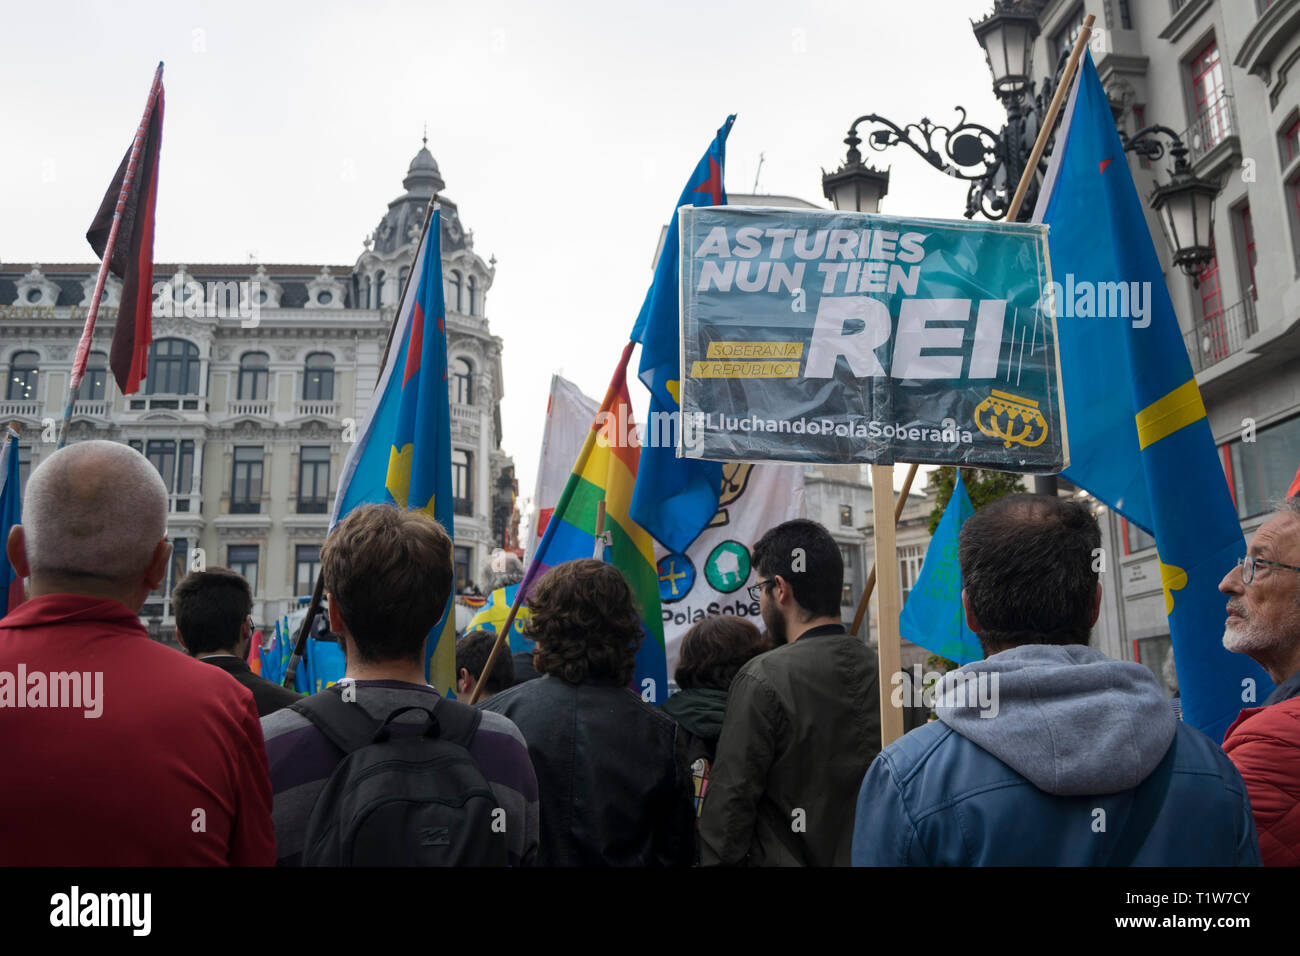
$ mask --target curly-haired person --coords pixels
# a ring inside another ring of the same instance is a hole
[[[628,688],[643,631],[629,586],[615,567],[591,559],[563,563],[542,576],[528,598],[532,613],[526,635],[535,641],[534,664],[541,678],[513,686],[478,706],[509,717],[525,736],[537,777],[540,796],[539,866],[650,866],[689,865],[693,856],[693,815],[690,777],[676,723]]]

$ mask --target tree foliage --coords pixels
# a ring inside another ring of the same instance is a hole
[[[962,468],[962,477],[974,510],[978,511],[985,505],[1006,495],[1026,490],[1022,483],[1022,475],[986,469]],[[954,489],[956,478],[956,466],[941,466],[928,474],[928,490],[935,492],[936,498],[929,518],[928,529],[931,534],[935,532]]]

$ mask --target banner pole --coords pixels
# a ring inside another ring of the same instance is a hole
[[[69,392],[57,448],[66,447],[69,428],[78,390],[84,376],[101,300],[118,235],[123,212],[134,182],[139,157],[161,86],[163,62],[157,66],[143,115],[134,137],[127,166],[120,189],[89,309],[75,355],[69,381]]]
[[[870,599],[876,583],[877,571],[876,563],[873,558],[873,563],[864,586],[863,594],[860,598],[851,627],[850,633],[856,636],[865,617]],[[918,468],[917,464],[911,464],[906,475],[900,495],[894,507],[894,526],[898,525],[914,480]]]
[[[878,680],[882,743],[882,749],[903,735],[903,710],[894,705],[886,688],[892,685],[892,677],[901,669],[901,645],[899,629],[900,601],[895,524],[890,518],[890,507],[893,502],[893,465],[871,465],[873,504],[874,548],[880,589],[876,607],[876,622],[878,642]]]

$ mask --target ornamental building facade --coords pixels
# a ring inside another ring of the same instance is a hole
[[[157,467],[169,491],[168,534],[176,549],[167,578],[140,614],[155,638],[173,639],[170,589],[194,562],[226,566],[243,574],[254,588],[256,624],[265,628],[312,591],[341,468],[368,412],[390,329],[430,201],[438,201],[442,212],[441,245],[446,292],[457,590],[468,587],[491,548],[516,545],[514,462],[501,450],[502,340],[491,333],[485,303],[495,275],[495,260],[483,261],[445,188],[436,162],[425,145],[412,160],[402,186],[353,264],[155,264],[153,337],[148,374],[139,393],[122,397],[106,364],[121,284],[111,275],[101,305],[90,362],[75,403],[69,441],[97,438],[130,443]],[[55,449],[74,354],[93,292],[98,264],[0,263],[0,419],[20,428],[20,478]]]

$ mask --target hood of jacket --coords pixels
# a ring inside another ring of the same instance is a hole
[[[1150,671],[1142,664],[1111,660],[1095,649],[1081,645],[1022,645],[946,674],[936,690],[936,715],[952,730],[994,755],[1043,791],[1060,796],[1116,793],[1136,787],[1153,771],[1166,752],[1176,732],[1176,720],[1168,700]]]
[[[728,692],[709,688],[690,688],[672,695],[662,704],[662,709],[690,733],[705,740],[716,741],[720,735],[725,714]]]

